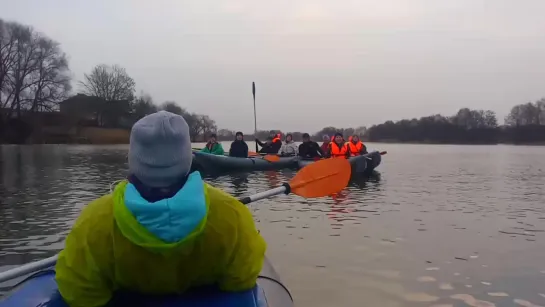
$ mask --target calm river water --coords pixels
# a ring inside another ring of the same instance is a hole
[[[379,168],[380,176],[366,182],[355,182],[334,197],[306,200],[296,196],[280,196],[250,205],[259,228],[268,242],[268,254],[294,296],[297,306],[319,307],[324,306],[442,306],[545,306],[545,147],[485,146],[453,146],[370,144],[370,147],[389,151]],[[0,270],[56,254],[63,246],[63,240],[77,215],[87,202],[109,191],[109,184],[126,176],[127,146],[4,146],[0,147]],[[238,196],[250,194],[276,186],[292,177],[295,171],[284,170],[207,178],[210,183]]]

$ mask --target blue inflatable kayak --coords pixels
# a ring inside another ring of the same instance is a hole
[[[214,288],[204,288],[179,296],[146,296],[139,294],[117,293],[109,306],[176,307],[292,307],[293,303],[290,293],[280,281],[277,274],[269,261],[266,259],[256,287],[248,291],[231,293],[227,292],[222,292]],[[33,274],[18,285],[0,302],[0,307],[68,307],[61,297],[56,285],[54,270],[50,269]]]
[[[193,159],[194,168],[208,172],[248,171],[252,171],[275,170],[287,168],[297,168],[297,162],[299,158],[295,156],[291,157],[281,157],[275,162],[270,162],[261,157],[242,158],[217,155],[199,152],[194,152]]]

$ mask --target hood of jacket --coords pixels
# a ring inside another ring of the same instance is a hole
[[[123,235],[133,243],[149,250],[157,252],[166,252],[187,242],[194,238],[202,232],[206,223],[208,211],[208,205],[206,187],[199,172],[194,172],[189,175],[185,184],[173,197],[150,203],[141,196],[134,185],[128,182],[124,181],[117,185],[113,193],[114,205],[114,217],[117,225]]]

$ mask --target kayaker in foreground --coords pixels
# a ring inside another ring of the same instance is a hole
[[[282,146],[282,142],[280,138],[280,134],[278,134],[274,131],[270,131],[270,134],[266,142],[262,142],[258,139],[256,137],[256,141],[262,148],[259,152],[259,153],[270,154],[277,154]]]
[[[331,141],[329,136],[327,135],[323,135],[323,142],[321,146],[321,149],[324,154],[327,154],[329,150],[329,145]]]
[[[367,149],[365,145],[361,142],[358,135],[353,135],[347,144],[347,147],[349,156],[357,156],[365,154],[367,154]]]
[[[310,139],[310,135],[308,133],[304,133],[303,136],[303,143],[299,145],[299,156],[303,158],[304,159],[310,159],[308,160],[318,159],[325,156],[318,144]]]
[[[209,140],[205,147],[201,150],[201,152],[208,153],[216,155],[224,155],[224,150],[221,144],[217,142],[216,135],[217,134],[211,134],[209,138]]]
[[[285,143],[283,144],[278,152],[279,155],[284,156],[294,156],[298,155],[298,147],[294,141],[293,142],[293,138],[292,134],[288,133],[285,139]]]
[[[94,201],[84,208],[66,239],[64,250],[60,252],[56,267],[56,281],[62,297],[72,307],[93,307],[106,305],[118,289],[149,294],[177,294],[197,286],[217,284],[224,291],[242,291],[254,287],[263,264],[266,244],[258,232],[249,209],[233,197],[205,183],[198,172],[188,173],[193,159],[188,126],[183,117],[165,111],[161,111],[142,118],[132,127],[128,160],[130,177],[116,186],[113,192]]]
[[[244,141],[243,137],[243,133],[239,131],[240,132],[236,132],[236,136],[234,141],[231,144],[229,152],[229,156],[234,157],[242,157],[244,158],[248,157],[248,146],[246,142]]]
[[[348,154],[348,149],[347,144],[346,144],[342,134],[340,133],[336,133],[333,141],[329,143],[328,157],[337,158],[347,158],[349,153]]]

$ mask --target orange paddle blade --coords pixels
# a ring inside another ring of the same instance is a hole
[[[269,162],[276,162],[280,160],[280,157],[279,157],[275,155],[267,155],[263,157],[265,158],[264,159]]]
[[[346,187],[351,177],[351,167],[348,160],[339,158],[332,158],[318,161],[301,169],[290,182],[291,192],[300,196],[307,198],[327,196],[340,191]]]

